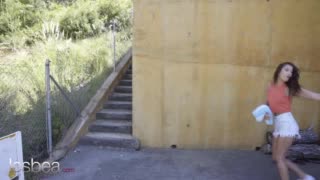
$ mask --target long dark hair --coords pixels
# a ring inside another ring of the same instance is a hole
[[[289,62],[284,62],[280,64],[279,64],[274,73],[273,80],[274,85],[276,83],[277,83],[278,78],[280,73],[282,69],[285,65],[289,65],[293,67],[292,74],[292,75],[288,81],[286,82],[285,83],[289,89],[289,94],[290,96],[294,96],[298,93],[299,93],[301,89],[301,85],[299,83],[299,79],[300,75],[299,74],[299,70],[293,63]]]

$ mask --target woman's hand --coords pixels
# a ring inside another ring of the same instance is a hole
[[[263,121],[269,120],[270,118],[270,116],[267,112],[264,116]]]

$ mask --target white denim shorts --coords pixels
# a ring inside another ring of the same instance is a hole
[[[277,136],[284,137],[289,137],[300,138],[299,129],[299,127],[291,112],[287,112],[279,115],[275,116],[274,121],[275,121],[275,125],[273,135],[275,137],[279,137]]]

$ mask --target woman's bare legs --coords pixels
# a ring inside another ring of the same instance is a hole
[[[291,160],[286,159],[286,164],[288,168],[297,174],[300,178],[304,178],[306,175],[306,173],[301,170],[297,165],[290,161]]]
[[[274,161],[276,161],[281,180],[289,180],[289,175],[288,168],[293,171],[301,178],[303,178],[306,174],[296,165],[289,160],[286,159],[286,154],[289,148],[292,144],[294,138],[292,137],[274,137],[273,140],[272,153],[272,157]]]

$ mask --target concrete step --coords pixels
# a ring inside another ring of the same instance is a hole
[[[132,94],[130,93],[113,93],[109,98],[109,100],[114,101],[132,101]]]
[[[132,74],[125,74],[122,79],[125,80],[132,80]]]
[[[100,146],[117,147],[126,148],[130,148],[138,150],[140,147],[140,142],[135,138],[131,135],[119,133],[111,133],[93,132],[89,132],[87,135],[83,136],[80,140],[80,144],[91,145]]]
[[[132,87],[130,86],[117,86],[114,91],[117,93],[132,93]]]
[[[89,127],[89,131],[92,132],[109,132],[118,133],[131,134],[132,132],[132,122],[130,121],[109,120],[108,120],[97,120]]]
[[[119,82],[119,86],[132,86],[132,80],[122,80]]]
[[[130,101],[107,101],[107,103],[105,103],[103,107],[106,109],[117,109],[128,110],[132,110],[132,102]]]
[[[128,69],[126,72],[126,74],[132,74],[132,69]]]
[[[132,120],[132,111],[130,110],[125,110],[107,109],[103,109],[96,113],[96,119],[102,119],[119,120]]]

